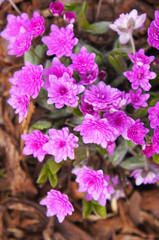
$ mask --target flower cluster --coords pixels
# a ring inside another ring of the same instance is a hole
[[[156,48],[159,49],[159,12],[157,9],[155,12],[155,20],[151,22],[150,26],[148,30],[148,41],[151,46]]]
[[[31,42],[33,38],[38,36],[44,32],[45,30],[44,20],[42,16],[37,12],[33,12],[33,18],[29,19],[27,14],[22,12],[21,16],[17,16],[17,17],[11,14],[10,13],[7,17],[8,23],[6,29],[1,32],[1,37],[2,37],[9,41],[9,43],[8,47],[9,51],[8,54],[12,55],[16,55],[18,57],[22,55],[27,51],[28,51],[31,45]]]

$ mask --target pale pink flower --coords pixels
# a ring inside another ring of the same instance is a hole
[[[149,131],[150,130],[144,127],[144,123],[139,121],[141,120],[139,119],[138,118],[135,122],[135,124],[134,124],[128,129],[127,134],[128,138],[132,140],[134,143],[138,144],[143,145],[145,144],[145,140],[144,139],[145,136]]]
[[[150,170],[139,169],[135,169],[131,174],[130,177],[134,177],[135,179],[135,184],[138,186],[142,184],[153,184],[159,179],[158,175],[154,172]]]
[[[74,158],[74,148],[78,147],[77,141],[78,143],[78,137],[71,133],[69,133],[69,129],[67,127],[63,127],[62,130],[50,129],[49,132],[50,139],[43,147],[44,150],[49,154],[54,156],[56,162],[58,163],[62,161],[63,160],[67,161],[67,158],[70,158],[72,161]]]
[[[73,71],[73,70],[70,66],[66,67],[62,64],[58,58],[54,57],[52,61],[52,63],[51,67],[47,68],[43,70],[43,75],[46,76],[45,81],[43,88],[46,89],[48,89],[50,87],[49,78],[50,75],[54,75],[58,78],[62,77],[65,71],[66,72],[68,73],[70,77],[72,77]]]
[[[139,66],[136,64],[132,67],[133,71],[127,71],[123,73],[128,79],[132,84],[132,88],[136,90],[139,86],[146,91],[149,91],[151,87],[151,83],[150,85],[149,80],[153,79],[157,76],[155,72],[149,72],[150,66],[149,64],[145,64],[141,66]]]
[[[142,66],[144,64],[149,64],[153,61],[155,57],[153,56],[149,56],[145,55],[144,49],[140,48],[138,52],[134,52],[136,53],[133,55],[132,54],[128,52],[128,55],[129,57],[132,61],[133,62],[139,66]]]
[[[13,109],[17,109],[15,111],[16,114],[19,114],[19,123],[22,122],[23,118],[26,118],[27,116],[27,112],[30,99],[29,95],[25,94],[21,94],[21,89],[17,88],[19,87],[13,86],[12,87],[10,90],[10,93],[11,95],[7,102],[8,102],[10,106],[11,105]]]
[[[103,116],[104,117],[107,119],[109,124],[118,131],[118,136],[121,135],[126,139],[128,139],[127,135],[127,131],[130,126],[132,126],[135,122],[132,118],[128,117],[125,112],[121,111],[115,111],[117,112],[109,113],[104,113]]]
[[[106,200],[110,198],[110,194],[114,194],[114,190],[109,184],[110,175],[103,175],[103,171],[102,170],[94,171],[96,170],[91,170],[85,166],[84,167],[83,169],[73,169],[72,173],[73,172],[76,176],[77,175],[76,181],[79,185],[79,187],[78,191],[81,192],[86,192],[86,200],[89,201],[93,199],[97,201],[100,205],[105,206],[106,202]]]
[[[136,9],[134,9],[129,13],[123,14],[125,13],[120,14],[119,18],[114,21],[114,23],[109,25],[110,28],[118,33],[119,37],[119,41],[121,44],[125,44],[129,41],[132,34],[134,30],[142,28],[146,18],[146,13],[142,14],[139,16],[138,17],[138,13]]]
[[[156,153],[154,145],[151,143],[146,143],[146,144],[142,146],[142,153],[148,158],[149,158],[154,154]]]
[[[62,14],[64,10],[64,6],[65,8],[64,4],[58,1],[57,2],[53,3],[55,2],[51,2],[49,6],[50,11],[52,14],[52,15],[57,17],[61,15],[62,15]]]
[[[154,107],[150,107],[148,110],[149,116],[148,114],[148,118],[150,119],[150,124],[151,128],[159,127],[159,103],[158,101]]]
[[[72,12],[66,11],[63,16],[63,19],[68,22],[72,24],[74,23],[76,19],[76,15],[75,12]]]
[[[156,153],[159,153],[159,129],[157,126],[154,130],[154,136],[152,138],[152,142],[154,145]]]
[[[47,104],[51,104],[55,103],[56,108],[61,108],[65,105],[75,107],[77,107],[79,98],[77,95],[84,91],[84,86],[80,85],[77,85],[74,78],[70,78],[70,76],[65,72],[62,77],[58,78],[54,75],[50,75],[49,79],[50,85],[51,86],[47,89],[48,91],[48,96],[49,98],[47,102],[49,103]]]
[[[86,47],[82,46],[84,47],[81,47],[80,52],[77,54],[73,54],[69,57],[72,59],[72,65],[73,69],[79,71],[81,73],[86,73],[88,71],[93,69],[94,67],[95,62],[94,61],[96,55],[94,54],[96,53],[91,53],[91,54],[87,51]]]
[[[83,141],[85,144],[90,143],[100,144],[103,148],[106,148],[108,143],[108,142],[112,142],[116,140],[118,132],[116,132],[118,131],[111,126],[110,126],[107,120],[108,119],[98,119],[87,113],[82,124],[74,128],[74,131],[80,131],[80,135],[83,137]]]
[[[48,49],[47,51],[47,55],[54,55],[54,54],[59,58],[61,58],[63,56],[70,56],[72,53],[73,47],[77,44],[78,40],[77,38],[74,38],[73,28],[73,24],[70,24],[65,27],[60,28],[59,29],[57,25],[53,24],[51,26],[51,32],[49,36],[46,36],[42,38],[42,42],[47,45]]]
[[[33,132],[29,134],[25,134],[21,135],[22,138],[25,142],[25,146],[23,150],[23,154],[26,155],[34,154],[32,155],[35,157],[37,157],[40,162],[44,160],[44,158],[47,153],[43,148],[43,145],[47,142],[48,142],[49,137],[48,136],[43,134],[38,130],[34,130]]]
[[[140,89],[139,87],[136,91],[135,93],[133,90],[131,90],[129,91],[131,102],[132,104],[135,109],[139,109],[141,105],[141,107],[146,107],[149,105],[145,102],[150,96],[151,95],[147,93],[143,94],[142,93],[141,87]]]
[[[63,221],[67,214],[72,215],[72,213],[74,210],[73,206],[72,205],[68,199],[68,196],[64,194],[63,195],[60,191],[54,190],[53,189],[48,192],[47,193],[47,197],[43,199],[40,201],[40,205],[46,205],[47,209],[47,211],[46,216],[48,217],[56,215],[60,223],[63,222]]]

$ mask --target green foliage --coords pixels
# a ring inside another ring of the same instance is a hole
[[[104,206],[102,206],[98,204],[93,204],[93,209],[96,215],[100,216],[102,218],[106,218],[106,207]]]
[[[40,130],[48,129],[53,125],[48,121],[38,121],[36,122],[30,126],[29,131],[29,132],[33,132],[35,129]]]
[[[110,52],[108,56],[108,60],[110,64],[117,72],[121,74],[122,73],[127,70],[127,65],[125,60],[122,54],[119,50],[114,50]]]
[[[120,164],[121,167],[128,170],[133,170],[137,168],[143,168],[145,165],[145,156],[143,155],[138,155],[134,157],[127,158],[127,160],[126,160],[121,163]]]
[[[92,211],[93,209],[93,205],[92,201],[87,201],[84,197],[83,202],[83,218],[87,218]]]
[[[153,154],[153,161],[158,164],[159,164],[159,154],[155,154],[154,156]]]
[[[47,49],[46,45],[44,44],[42,45],[37,45],[34,49],[32,45],[30,49],[30,50],[24,53],[24,62],[28,61],[33,64],[35,65],[39,65],[41,63],[42,59],[43,56]]]
[[[111,155],[109,160],[110,160],[111,163],[115,166],[119,165],[121,161],[122,161],[126,154],[128,150],[128,146],[124,140],[115,150],[113,154]]]
[[[85,29],[83,30],[91,34],[97,35],[106,33],[109,29],[109,24],[112,22],[108,21],[100,21],[102,22],[98,22],[91,24]]]
[[[94,200],[88,201],[84,198],[83,201],[83,218],[87,218],[92,211],[94,211],[94,213],[102,218],[105,218],[106,216],[106,208],[105,206],[101,206],[98,202]]]

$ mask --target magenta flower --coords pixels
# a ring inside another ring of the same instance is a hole
[[[82,124],[74,128],[75,131],[80,131],[80,135],[83,136],[83,141],[85,144],[90,143],[100,144],[103,148],[106,148],[109,141],[113,142],[116,138],[118,133],[117,130],[110,126],[107,120],[108,119],[97,119],[92,116],[93,115],[87,114],[86,115]]]
[[[48,153],[43,149],[43,145],[48,142],[49,137],[48,136],[43,134],[38,130],[34,130],[33,132],[29,134],[25,134],[21,135],[22,138],[25,142],[25,146],[23,150],[23,154],[26,155],[34,154],[33,155],[33,156],[38,158],[39,162],[43,161],[45,156]]]
[[[95,62],[93,68],[94,69],[89,70],[85,73],[80,73],[79,71],[79,74],[78,74],[81,79],[79,83],[80,84],[85,85],[89,85],[96,81],[98,76],[98,66]]]
[[[151,143],[145,143],[147,144],[143,145],[142,149],[142,153],[148,158],[149,158],[154,154],[156,153],[154,145]]]
[[[158,175],[154,172],[150,170],[146,171],[148,170],[140,169],[136,169],[131,173],[130,177],[134,177],[135,179],[135,184],[138,186],[142,184],[153,184],[159,179]]]
[[[43,88],[46,89],[48,89],[50,87],[49,78],[50,75],[54,75],[58,78],[62,77],[64,73],[65,72],[69,74],[70,78],[71,78],[73,73],[73,69],[72,68],[68,66],[69,67],[65,67],[64,64],[62,64],[58,58],[54,57],[52,61],[52,63],[51,67],[47,68],[43,70],[43,75],[45,75],[46,76],[45,81]]]
[[[139,88],[135,91],[137,92],[135,92],[132,90],[129,91],[131,102],[133,106],[135,109],[139,109],[141,105],[141,107],[146,107],[149,105],[145,102],[150,96],[150,94],[141,94],[142,92],[141,88]]]
[[[78,147],[77,141],[78,143],[78,137],[71,133],[69,133],[69,129],[66,127],[65,127],[61,129],[63,130],[50,129],[49,132],[50,139],[43,147],[44,150],[49,154],[53,155],[57,163],[61,162],[63,160],[67,161],[67,157],[71,159],[72,161],[74,158],[74,148]]]
[[[105,113],[104,112],[103,117],[107,118],[108,122],[110,125],[111,126],[117,130],[118,134],[118,136],[121,135],[126,139],[128,139],[127,135],[127,131],[130,126],[131,126],[135,123],[134,120],[126,115],[125,112],[121,111],[115,111],[117,112],[109,113]]]
[[[136,9],[134,9],[129,13],[123,14],[125,13],[120,14],[119,18],[114,21],[114,23],[109,25],[109,26],[112,30],[116,31],[119,36],[119,41],[121,44],[125,44],[129,41],[132,34],[134,30],[142,28],[146,18],[146,14],[145,13],[138,16],[138,13]]]
[[[159,153],[159,129],[157,126],[154,130],[154,136],[152,138],[152,142],[154,145],[156,153]]]
[[[93,109],[93,105],[89,104],[84,101],[84,95],[82,95],[81,98],[81,105],[79,105],[79,108],[85,117],[86,114],[89,114],[95,117],[95,118],[99,118],[99,116],[98,112]]]
[[[84,86],[80,85],[77,85],[74,78],[70,78],[70,76],[65,72],[62,77],[58,79],[55,75],[50,75],[49,79],[50,85],[50,86],[48,89],[48,96],[49,98],[47,102],[49,103],[47,104],[51,104],[55,103],[56,108],[61,108],[65,105],[75,107],[77,107],[79,97],[75,96],[77,95],[84,91]]]
[[[64,20],[72,24],[75,22],[76,18],[76,16],[75,12],[72,12],[66,11],[63,16]]]
[[[109,155],[113,154],[114,150],[116,146],[115,142],[108,142],[107,146],[107,150],[108,154],[111,154]]]
[[[106,80],[107,76],[107,75],[106,71],[102,70],[98,73],[98,79],[102,81]]]
[[[15,72],[13,78],[10,79],[10,82],[12,82],[12,84],[16,85],[20,88],[21,92],[21,94],[27,94],[31,96],[34,99],[38,96],[40,89],[43,84],[42,76],[43,70],[43,66],[41,65],[34,65],[29,62],[26,62],[24,67],[19,71]]]
[[[33,15],[32,19],[30,19],[29,26],[29,32],[33,37],[37,37],[42,34],[44,33],[45,29],[45,25],[44,18],[41,16],[40,15],[38,12],[34,12]]]
[[[51,12],[53,16],[58,16],[62,15],[62,14],[64,10],[64,6],[65,8],[64,4],[58,1],[54,3],[52,1],[49,6],[50,12]]]
[[[47,55],[54,55],[54,54],[59,58],[61,58],[63,56],[70,56],[72,53],[73,47],[77,44],[78,40],[77,38],[74,38],[73,28],[73,24],[70,24],[65,27],[67,28],[61,27],[63,28],[57,28],[59,27],[54,24],[52,24],[51,27],[51,32],[49,36],[46,36],[42,38],[42,42],[47,45],[48,48]]]
[[[134,122],[136,123],[134,124],[128,129],[127,134],[128,138],[132,140],[134,143],[138,144],[143,145],[145,144],[145,140],[144,139],[145,135],[149,132],[149,129],[148,129],[143,126],[145,124],[142,122],[140,122],[140,119],[138,119]]]
[[[81,192],[86,192],[86,200],[89,201],[93,199],[97,201],[100,205],[105,206],[106,202],[106,200],[110,198],[110,194],[114,194],[114,190],[109,184],[110,175],[103,175],[103,171],[102,170],[94,171],[96,170],[91,170],[85,166],[84,167],[83,169],[73,169],[72,173],[73,172],[76,176],[77,174],[76,182],[79,183],[79,187],[78,191]]]
[[[19,123],[22,122],[23,118],[26,118],[27,116],[27,112],[30,99],[31,98],[27,95],[26,94],[22,95],[21,93],[21,89],[17,88],[19,87],[13,86],[12,87],[10,91],[11,97],[7,100],[9,101],[7,101],[9,105],[11,105],[13,109],[16,109],[15,113],[18,114],[19,114]]]
[[[154,107],[150,107],[148,110],[149,116],[148,114],[148,118],[150,119],[150,124],[151,128],[159,127],[159,103],[158,101]]]
[[[136,64],[132,67],[133,71],[127,71],[123,73],[128,79],[132,84],[132,88],[136,90],[139,86],[145,90],[145,91],[149,91],[151,87],[151,83],[150,85],[149,80],[153,79],[157,76],[155,72],[151,72],[149,71],[150,67],[151,66],[147,64],[141,65],[143,66],[139,66]]]
[[[84,46],[82,48],[81,46],[80,52],[77,54],[73,54],[69,57],[72,59],[72,65],[73,69],[79,71],[81,73],[85,73],[90,70],[91,70],[95,67],[94,64],[95,64],[94,60],[96,55],[94,54],[96,53],[92,53],[90,54]]]
[[[72,215],[72,213],[74,210],[73,206],[72,205],[68,199],[68,196],[64,194],[63,195],[60,191],[54,190],[53,189],[48,192],[47,193],[47,197],[43,199],[40,201],[40,205],[46,205],[47,209],[47,211],[46,216],[48,217],[56,215],[60,224],[63,221],[67,214]]]
[[[132,61],[133,62],[139,66],[142,66],[144,64],[149,64],[154,60],[154,56],[149,56],[149,57],[145,55],[144,51],[145,50],[141,48],[137,53],[136,51],[134,55],[132,55],[132,54],[128,52],[128,55],[129,57]]]
[[[148,29],[148,41],[151,46],[156,48],[159,49],[159,11],[156,10],[155,13],[155,20],[151,22],[150,27]]]

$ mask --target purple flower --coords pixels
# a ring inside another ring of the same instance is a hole
[[[52,1],[49,6],[50,12],[51,12],[53,16],[58,16],[62,15],[62,14],[64,10],[64,6],[65,8],[64,4],[58,1],[54,3]]]
[[[135,184],[138,186],[142,184],[152,184],[154,183],[159,179],[156,173],[150,170],[147,171],[143,169],[136,169],[131,173],[130,177],[134,177],[135,179]]]
[[[86,73],[80,73],[78,74],[81,79],[82,80],[78,83],[84,85],[89,85],[96,81],[96,80],[98,76],[98,66],[95,62],[94,64],[93,67],[90,71],[89,69]]]
[[[148,41],[151,46],[156,48],[159,49],[159,11],[156,10],[155,13],[155,20],[151,22],[150,27],[148,29]]]
[[[137,92],[135,92],[132,90],[129,91],[131,102],[133,106],[135,109],[139,109],[141,107],[139,106],[146,107],[149,105],[145,102],[150,96],[150,94],[141,94],[142,92],[141,88],[139,88],[135,91]]]
[[[142,66],[144,64],[149,64],[154,60],[154,56],[149,56],[149,57],[145,55],[144,51],[145,50],[141,48],[137,53],[136,51],[134,55],[133,55],[128,52],[128,55],[129,57],[132,61],[133,62],[139,66]]]
[[[116,146],[115,142],[108,142],[107,146],[107,150],[108,154],[111,154],[109,155],[113,154],[114,150]]]
[[[65,67],[64,64],[62,64],[58,58],[54,57],[52,61],[52,63],[51,67],[47,68],[43,70],[43,75],[45,75],[46,76],[45,81],[43,88],[46,89],[48,89],[50,87],[49,78],[50,75],[54,75],[58,78],[62,77],[65,71],[66,72],[68,73],[70,77],[72,77],[73,71],[73,69],[72,68],[68,66],[69,67]]]
[[[95,118],[99,118],[99,116],[98,112],[93,109],[93,105],[89,104],[84,101],[84,95],[82,95],[81,98],[81,105],[79,105],[79,108],[85,117],[86,114],[89,114],[95,117]]]
[[[159,127],[159,103],[158,101],[154,107],[150,107],[148,110],[149,116],[148,114],[148,118],[150,119],[150,124],[151,128]]]
[[[88,143],[94,143],[99,144],[104,148],[106,148],[109,141],[113,142],[116,138],[118,133],[117,130],[110,126],[107,120],[108,119],[97,119],[92,116],[93,115],[87,114],[86,115],[82,124],[74,128],[75,131],[80,131],[80,135],[83,136],[83,142],[87,144]]]
[[[96,170],[91,170],[85,166],[84,167],[83,169],[73,169],[73,171],[72,172],[77,175],[76,182],[79,183],[79,187],[78,191],[81,192],[86,192],[86,200],[89,201],[93,199],[97,201],[100,205],[105,206],[106,202],[106,200],[110,198],[110,194],[114,194],[114,190],[109,184],[110,175],[103,175],[103,171],[102,170],[94,171]]]
[[[78,137],[71,133],[69,133],[69,129],[66,127],[65,127],[61,129],[63,130],[50,129],[49,132],[50,139],[43,147],[44,150],[49,154],[53,155],[57,163],[61,162],[63,160],[67,161],[67,157],[73,160],[74,158],[74,148],[78,147],[77,140],[78,142]]]
[[[155,12],[155,18],[154,22],[155,26],[159,28],[159,11],[157,9]]]
[[[106,119],[107,117],[108,122],[110,125],[111,126],[117,130],[118,134],[118,136],[121,135],[126,139],[128,139],[127,134],[127,133],[128,128],[134,124],[134,120],[126,115],[125,112],[121,111],[117,111],[110,114],[111,113],[104,113],[103,115]]]
[[[132,34],[134,30],[142,28],[146,18],[146,14],[145,13],[138,16],[138,13],[136,9],[134,9],[129,13],[123,14],[125,13],[120,14],[119,18],[114,21],[114,23],[109,25],[110,28],[118,33],[119,37],[119,41],[121,44],[125,44],[129,41]]]
[[[139,86],[145,90],[145,91],[149,91],[151,87],[151,83],[150,85],[149,80],[154,79],[156,77],[156,73],[155,72],[151,72],[149,71],[150,67],[151,66],[147,64],[141,65],[143,66],[139,66],[136,64],[132,67],[133,71],[128,71],[124,72],[124,74],[132,84],[132,88],[136,90]]]
[[[61,108],[65,105],[75,107],[77,107],[79,97],[78,97],[75,95],[82,93],[80,92],[84,91],[84,86],[80,85],[77,85],[74,78],[70,78],[70,76],[65,72],[62,77],[58,78],[54,75],[50,75],[49,79],[50,85],[50,86],[48,89],[48,96],[49,98],[47,102],[50,104],[55,103],[56,108]]]
[[[47,217],[53,216],[56,215],[58,219],[59,222],[61,223],[64,219],[67,214],[72,215],[72,213],[74,210],[73,206],[72,205],[68,199],[68,196],[64,194],[63,195],[60,191],[54,190],[53,189],[48,192],[47,193],[47,197],[43,199],[40,201],[40,205],[46,205],[47,209],[47,214],[46,212]]]
[[[40,89],[43,84],[42,76],[43,70],[43,66],[41,65],[34,65],[29,62],[26,62],[24,67],[19,71],[15,72],[13,78],[10,79],[10,83],[11,82],[15,85],[16,85],[21,89],[21,93],[23,94],[27,94],[31,96],[34,99],[38,96]]]
[[[138,144],[143,145],[145,144],[145,140],[144,139],[145,135],[149,132],[149,129],[148,129],[143,126],[145,124],[142,122],[140,122],[140,119],[138,119],[134,122],[136,123],[134,124],[128,129],[127,134],[128,138],[132,140],[134,143]]]
[[[72,59],[72,65],[73,69],[79,71],[81,73],[85,73],[90,70],[91,70],[95,67],[94,64],[95,64],[94,60],[96,55],[94,54],[96,53],[92,53],[90,54],[84,46],[82,48],[81,46],[80,52],[77,54],[73,54],[69,57]]]
[[[40,15],[38,12],[34,12],[33,14],[33,18],[31,20],[30,18],[29,27],[29,33],[34,37],[36,37],[42,34],[45,30],[45,25],[44,18],[41,16]]]
[[[74,38],[73,28],[73,24],[70,24],[65,27],[67,28],[61,27],[63,28],[57,28],[59,27],[54,24],[52,24],[51,27],[51,32],[49,36],[46,36],[42,38],[42,42],[47,45],[48,48],[47,55],[54,55],[54,54],[59,58],[61,58],[63,56],[70,56],[72,53],[73,47],[77,44],[78,40],[77,38]]]
[[[154,136],[152,138],[152,142],[154,145],[156,153],[159,153],[159,129],[157,126],[154,130]]]
[[[12,87],[10,91],[11,96],[8,100],[7,103],[8,101],[9,105],[11,105],[13,109],[16,109],[15,113],[17,114],[18,112],[19,116],[19,123],[22,122],[23,118],[26,118],[27,117],[27,113],[30,97],[27,95],[26,94],[22,95],[21,93],[21,89],[17,88],[19,87],[13,86]]]
[[[107,75],[106,71],[101,70],[98,74],[98,79],[103,81],[106,80],[107,76]]]
[[[47,153],[43,148],[43,145],[48,142],[49,137],[48,136],[43,134],[38,130],[34,130],[33,132],[29,134],[25,134],[21,135],[22,138],[25,142],[25,146],[23,150],[23,154],[26,155],[34,154],[32,155],[35,157],[37,157],[40,162],[44,160],[44,158]]]
[[[149,158],[153,155],[151,154],[155,154],[156,153],[154,145],[151,143],[145,143],[147,144],[143,145],[142,149],[142,153],[148,158]]]
[[[76,19],[76,15],[75,12],[72,12],[66,11],[63,16],[64,20],[67,21],[72,24],[74,23]]]

